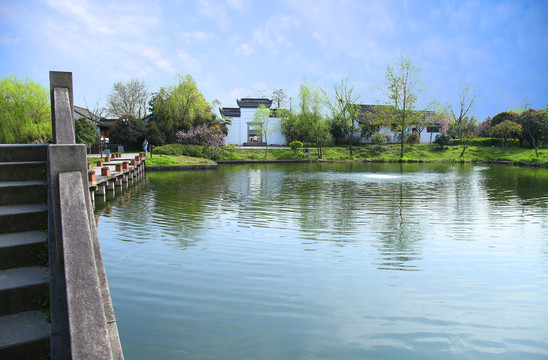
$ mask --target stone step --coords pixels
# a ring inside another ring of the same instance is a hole
[[[0,270],[21,267],[40,265],[44,266],[47,262],[47,235],[43,232],[35,231],[33,232],[26,232],[6,234],[0,235]]]
[[[34,180],[32,181],[0,182],[0,206],[11,205],[41,203],[47,203],[47,181],[38,181]]]
[[[45,230],[47,223],[47,204],[27,204],[25,205],[14,205],[0,206],[0,234],[40,230]]]
[[[39,311],[31,311],[0,317],[0,359],[7,360],[32,360],[49,358],[50,336],[50,325],[44,313]]]
[[[47,307],[47,300],[49,297],[49,283],[48,268],[41,266],[32,266],[30,267],[25,267],[0,270],[0,316],[8,315],[33,310],[41,310]]]
[[[4,144],[0,146],[0,162],[15,162],[38,161],[47,161],[47,154],[48,144]]]
[[[41,180],[47,180],[47,161],[29,161],[23,162],[19,161],[17,162],[0,162],[0,181],[18,181]]]

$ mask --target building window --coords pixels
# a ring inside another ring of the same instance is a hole
[[[428,126],[427,129],[427,133],[439,133],[440,131],[440,127],[438,126]]]

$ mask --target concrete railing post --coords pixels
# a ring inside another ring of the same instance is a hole
[[[72,74],[64,72],[50,72],[50,85],[53,133],[55,144],[48,146],[48,156],[49,190],[48,188],[50,276],[52,334],[51,339],[52,359],[123,359],[122,351],[98,238],[87,176],[86,146],[82,144],[75,144],[72,93]]]
[[[64,72],[50,71],[50,89],[53,136],[54,143],[59,144],[75,144],[74,126],[73,95],[72,73],[68,72]]]

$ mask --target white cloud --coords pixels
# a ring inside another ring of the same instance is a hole
[[[194,73],[199,71],[203,68],[202,67],[199,61],[188,54],[188,53],[181,49],[177,49],[176,51],[177,55],[177,60],[181,62],[183,72],[188,73]]]
[[[237,9],[241,9],[243,8],[245,4],[245,0],[227,0],[227,4],[233,8]]]
[[[0,34],[0,44],[9,45],[16,45],[19,43],[20,39],[19,37],[16,37],[9,33],[3,33],[5,34]]]
[[[236,53],[241,54],[247,56],[251,55],[253,52],[253,48],[248,44],[242,44],[236,49]]]
[[[183,34],[185,38],[186,39],[190,41],[196,41],[203,42],[209,40],[213,35],[212,33],[200,31],[192,31],[190,32],[184,32],[184,34]]]
[[[292,45],[291,39],[292,35],[292,31],[298,27],[298,23],[292,16],[277,14],[272,16],[263,24],[258,28],[253,31],[253,43],[263,45],[267,47],[270,52],[279,53],[279,47],[291,47]]]
[[[225,4],[218,1],[210,0],[199,0],[198,5],[199,12],[203,15],[210,18],[215,20],[221,28],[227,28],[229,24],[229,16],[228,11]]]
[[[237,87],[239,88],[235,88],[231,91],[230,92],[230,97],[235,100],[240,98],[249,96],[250,92],[248,89],[241,87]],[[228,105],[229,107],[232,106],[236,106],[234,105]]]

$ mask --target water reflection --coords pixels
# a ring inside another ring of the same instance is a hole
[[[98,209],[100,237],[126,358],[217,358],[391,358],[482,358],[547,356],[545,339],[548,289],[548,175],[530,170],[520,174],[511,168],[424,164],[315,164],[222,166],[211,172],[149,173],[141,189]]]

